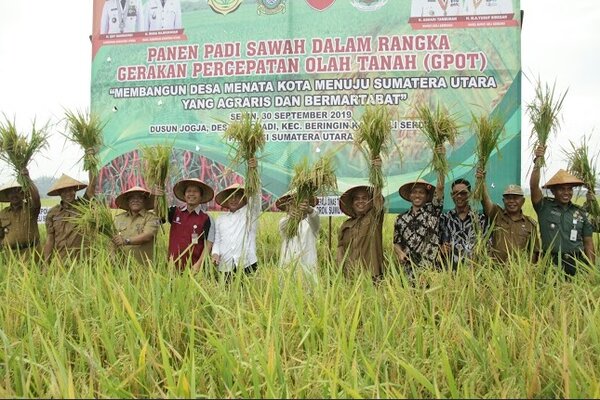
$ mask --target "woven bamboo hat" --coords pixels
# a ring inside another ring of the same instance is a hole
[[[154,206],[154,197],[149,190],[139,186],[134,186],[116,197],[115,202],[119,208],[128,211],[130,210],[128,202],[130,194],[136,193],[144,195],[145,200],[144,205],[145,210],[151,210]]]
[[[372,196],[375,187],[366,185],[360,185],[351,188],[347,190],[340,196],[339,201],[339,206],[342,212],[347,215],[351,217],[356,217],[356,216],[353,210],[352,203],[355,192],[361,190],[365,190]]]
[[[202,193],[200,203],[206,203],[212,200],[214,196],[214,190],[209,186],[205,183],[199,179],[193,178],[188,179],[184,179],[179,181],[174,185],[173,190],[175,197],[181,201],[185,202],[185,192],[186,188],[190,185],[195,185],[200,187]]]
[[[238,183],[236,183],[229,186],[221,191],[215,196],[215,200],[218,205],[223,206],[226,201],[236,192],[241,192],[244,196],[245,192],[244,186]]]
[[[69,188],[73,188],[78,191],[87,187],[88,185],[68,176],[69,175],[63,174],[51,187],[47,194],[49,196],[59,196],[61,190]]]
[[[295,194],[295,191],[289,191],[285,193],[281,196],[281,197],[277,199],[275,204],[277,208],[283,211],[287,211],[288,206],[290,202]],[[318,204],[318,198],[317,198],[313,196],[313,197],[309,203],[309,204],[312,208]]]
[[[0,202],[7,202],[11,201],[8,198],[8,194],[11,189],[18,188],[22,188],[22,186],[17,180],[13,180],[6,183],[0,187]]]
[[[420,186],[425,188],[427,192],[427,201],[431,201],[433,197],[434,189],[433,185],[426,181],[419,178],[418,180],[405,183],[399,188],[398,192],[401,197],[406,201],[410,202],[410,194],[413,188],[417,186]]]
[[[550,188],[553,186],[562,185],[566,185],[579,186],[584,185],[584,182],[578,178],[566,171],[561,168],[555,175],[551,177],[549,181],[542,187],[545,188]]]

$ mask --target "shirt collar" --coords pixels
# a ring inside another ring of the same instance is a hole
[[[187,204],[184,204],[181,208],[182,211],[187,211],[190,213],[194,212],[199,215],[202,213],[201,204],[200,204],[195,208],[190,211],[188,208]]]

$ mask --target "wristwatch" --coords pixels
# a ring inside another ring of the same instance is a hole
[[[131,244],[131,240],[129,238],[125,238],[125,240],[124,240],[126,245],[130,245]]]

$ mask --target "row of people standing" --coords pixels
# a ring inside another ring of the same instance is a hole
[[[503,192],[504,208],[494,204],[485,189],[482,200],[483,214],[470,207],[471,185],[467,180],[459,179],[451,184],[451,195],[456,208],[442,214],[445,179],[443,174],[438,175],[436,187],[421,179],[403,184],[397,193],[412,205],[409,210],[397,216],[394,226],[394,255],[410,274],[415,268],[453,266],[471,258],[478,241],[488,242],[492,256],[499,262],[504,262],[517,252],[526,252],[535,263],[541,250],[548,254],[553,261],[571,275],[577,271],[577,261],[595,262],[591,223],[585,210],[572,203],[573,187],[583,184],[580,180],[561,170],[543,186],[553,192],[555,198],[545,198],[539,186],[539,168],[535,167],[531,176],[532,202],[540,220],[541,248],[535,221],[521,212],[525,200],[523,191],[518,185],[509,185]],[[251,273],[257,269],[256,235],[261,208],[261,198],[247,199],[242,186],[234,185],[214,195],[213,189],[198,179],[185,179],[174,184],[173,193],[184,205],[170,207],[167,219],[171,226],[169,236],[169,256],[180,270],[188,266],[197,271],[208,255],[219,271],[230,275],[239,269]],[[375,280],[382,276],[384,269],[382,230],[384,219],[383,197],[373,199],[373,187],[363,185],[349,188],[340,198],[340,209],[349,217],[341,226],[338,234],[337,261],[347,276],[357,271],[367,271]],[[75,228],[72,219],[77,210],[72,205],[94,198],[95,177],[90,174],[90,186],[64,175],[50,188],[49,195],[61,197],[61,203],[50,210],[46,219],[47,239],[41,254],[47,262],[54,255],[62,258],[77,255],[91,246],[90,240]],[[112,240],[113,244],[143,263],[153,259],[154,242],[161,223],[153,212],[155,194],[162,194],[162,189],[155,189],[153,193],[143,187],[132,187],[116,197],[116,205],[123,211],[114,217],[118,233]],[[287,193],[277,201],[276,206],[287,213],[280,223],[282,242],[280,265],[298,263],[310,277],[317,278],[317,251],[319,217],[314,202],[294,206],[293,193]],[[20,251],[39,249],[37,217],[40,208],[39,193],[32,181],[30,201],[24,202],[24,192],[18,183],[12,183],[0,190],[0,201],[9,201],[11,205],[0,212],[2,245]],[[294,214],[303,216],[298,236],[294,238],[284,238],[285,219]],[[213,199],[226,210],[216,221],[202,210],[202,205]],[[82,199],[75,198],[76,191],[87,188]],[[538,148],[535,155],[542,158],[546,149]],[[476,176],[485,179],[485,171],[478,170]],[[492,228],[489,236],[485,233],[488,226]],[[248,164],[257,167],[255,159]],[[27,171],[23,171],[24,178],[28,179]]]

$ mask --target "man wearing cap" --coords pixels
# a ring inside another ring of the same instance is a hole
[[[139,263],[143,265],[154,262],[154,243],[160,222],[157,216],[151,211],[154,206],[154,198],[149,191],[139,186],[135,186],[120,194],[115,201],[118,207],[125,211],[115,216],[115,223],[118,233],[112,240],[113,244],[118,248],[121,248],[126,254],[130,254]]]
[[[531,218],[523,214],[522,208],[525,201],[523,189],[520,186],[512,184],[507,186],[503,192],[503,197],[504,209],[492,202],[488,193],[487,186],[483,185],[483,195],[481,200],[484,212],[493,227],[491,241],[491,252],[493,257],[500,262],[504,262],[508,261],[511,255],[521,251],[525,252],[531,256],[531,261],[536,262],[538,258],[540,250],[539,241],[536,222]],[[485,179],[486,172],[478,168],[475,176],[479,179]]]
[[[218,193],[215,199],[216,203],[228,210],[217,219],[216,238],[212,253],[213,262],[217,265],[219,271],[225,273],[226,280],[230,279],[232,274],[241,269],[247,274],[255,272],[258,267],[258,259],[256,253],[256,237],[259,219],[262,207],[260,192],[253,198],[248,199],[245,195],[244,187],[238,184],[234,184]],[[253,159],[248,159],[248,168],[257,168],[257,161]]]
[[[29,176],[28,170],[25,168],[21,173],[22,178],[26,181],[29,189],[29,198],[25,199],[25,193],[22,186],[16,180],[4,185],[0,189],[0,202],[10,202],[9,206],[0,211],[0,243],[2,248],[16,251],[23,254],[36,251],[39,244],[40,238],[38,227],[37,220],[41,207],[40,196],[37,188]]]
[[[57,255],[62,259],[70,257],[76,258],[80,256],[82,251],[88,250],[90,246],[89,240],[76,227],[72,219],[78,215],[78,213],[74,205],[79,205],[92,199],[95,195],[95,188],[97,180],[96,176],[90,171],[88,185],[64,174],[52,185],[47,196],[60,196],[61,200],[59,204],[51,208],[48,213],[45,221],[47,236],[43,251],[45,260],[49,262],[53,254]],[[76,192],[86,188],[86,192],[82,198],[76,198]]]
[[[451,184],[451,195],[455,208],[443,214],[440,219],[440,232],[442,245],[441,248],[442,254],[451,264],[453,269],[456,269],[461,260],[471,258],[478,240],[482,237],[486,227],[486,220],[485,215],[474,210],[470,206],[469,201],[471,194],[471,185],[469,181],[460,177]]]
[[[191,178],[181,180],[174,185],[173,190],[176,198],[185,203],[182,207],[173,206],[169,208],[168,220],[171,225],[169,236],[169,256],[175,263],[177,269],[182,270],[189,266],[196,273],[204,263],[206,254],[210,254],[215,238],[215,225],[212,217],[202,210],[202,204],[212,201],[214,194],[214,190],[200,179]]]
[[[434,266],[438,258],[439,244],[438,226],[443,207],[445,174],[439,173],[435,189],[430,183],[421,179],[403,184],[399,189],[400,196],[405,200],[411,203],[411,208],[404,213],[398,215],[394,227],[394,235],[393,239],[395,255],[400,263],[404,266],[407,273],[412,276],[412,267]]]
[[[290,264],[297,262],[301,267],[306,276],[316,282],[317,280],[317,243],[320,224],[320,220],[319,213],[315,207],[318,201],[315,197],[310,202],[304,201],[296,206],[293,192],[286,193],[276,201],[276,207],[288,214],[279,220],[279,229],[282,240],[279,262],[280,267],[284,267]],[[290,238],[286,236],[286,226],[291,218],[300,221],[296,235]]]
[[[340,227],[338,233],[337,262],[341,266],[346,277],[350,277],[362,271],[370,275],[376,283],[383,275],[383,255],[382,234],[384,215],[384,196],[374,196],[374,187],[365,185],[361,185],[350,188],[340,196],[339,203],[341,211],[349,217]],[[375,166],[381,166],[381,159],[374,159],[371,164]]]
[[[555,265],[561,266],[565,274],[572,277],[577,271],[577,260],[588,261],[593,267],[595,263],[595,253],[593,241],[593,228],[586,212],[579,206],[572,203],[573,191],[574,187],[583,185],[583,181],[563,170],[559,170],[544,186],[552,192],[554,198],[544,197],[540,186],[540,163],[536,163],[537,159],[544,159],[545,151],[545,146],[538,146],[535,150],[534,165],[530,179],[531,197],[534,209],[538,216],[543,251],[551,253],[551,257]]]

